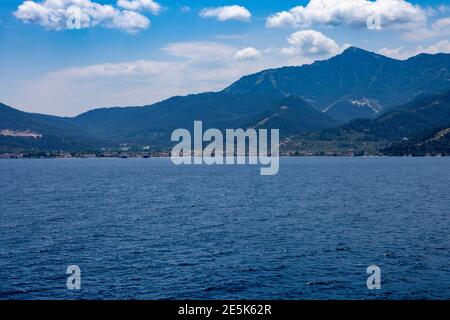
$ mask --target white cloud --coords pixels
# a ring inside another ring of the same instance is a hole
[[[288,55],[300,55],[306,57],[318,57],[329,56],[337,54],[342,50],[338,44],[332,39],[327,37],[323,34],[315,30],[302,30],[294,33],[289,36],[287,40],[291,47],[282,48],[281,53]]]
[[[411,41],[421,41],[427,39],[450,36],[450,17],[445,17],[447,18],[442,18],[437,20],[433,23],[432,23],[431,27],[426,27],[418,29],[412,30],[404,34],[404,38]]]
[[[48,74],[52,77],[67,78],[80,78],[78,79],[93,77],[136,76],[145,76],[156,75],[170,68],[173,64],[169,62],[159,61],[138,60],[132,62],[114,63],[110,63],[94,65],[83,67],[70,68]]]
[[[152,0],[118,0],[117,2],[117,6],[128,10],[137,11],[144,10],[148,10],[154,14],[158,14],[161,10],[162,9],[160,4]]]
[[[79,28],[87,28],[97,26],[120,29],[133,33],[146,28],[150,27],[150,20],[143,15],[134,11],[126,10],[120,10],[110,5],[105,5],[89,0],[45,0],[40,2],[30,1],[24,1],[14,13],[17,18],[28,23],[36,23],[52,30],[60,30],[69,28],[68,22],[76,18],[79,22]],[[140,0],[140,2],[146,3],[146,0]]]
[[[411,50],[404,49],[403,47],[393,48],[394,49],[386,48],[382,48],[377,52],[381,54],[395,59],[404,60],[417,55],[421,53],[433,54],[442,53],[450,53],[450,40],[443,40],[425,48],[420,46],[415,49]]]
[[[239,61],[244,60],[252,60],[257,59],[262,57],[262,55],[260,51],[253,47],[248,47],[237,51],[234,55],[234,59]]]
[[[440,19],[433,23],[432,28],[437,31],[448,30],[450,29],[450,17],[445,18],[441,19]]]
[[[219,21],[236,20],[245,21],[249,21],[251,17],[251,14],[245,7],[236,5],[228,6],[210,8],[205,8],[200,12],[200,16],[206,18],[215,18]]]
[[[414,55],[409,52],[405,52],[404,48],[403,47],[399,47],[397,48],[383,48],[379,50],[378,51],[379,54],[392,58],[400,60],[405,60]]]
[[[406,1],[402,0],[378,0],[374,1],[360,0],[310,0],[306,6],[298,6],[286,11],[279,12],[269,17],[266,22],[267,27],[280,27],[285,26],[302,27],[306,27],[314,25],[345,25],[359,27],[366,27],[368,19],[376,15],[380,17],[381,21],[381,27],[391,27],[402,28],[425,24],[427,19],[425,10]]]
[[[213,42],[202,42],[184,42],[172,43],[161,49],[165,52],[176,57],[186,58],[192,64],[196,64],[204,66],[210,66],[214,64],[222,64],[232,56],[236,50],[234,47]]]
[[[106,23],[105,26],[112,28],[116,28],[120,29],[125,30],[132,33],[136,32],[139,30],[148,28],[150,26],[150,22],[148,18],[140,14],[133,11],[123,11],[122,13],[114,16],[111,22]]]
[[[450,41],[448,40],[443,40],[431,46],[430,46],[423,51],[425,53],[433,54],[442,53],[450,53]]]

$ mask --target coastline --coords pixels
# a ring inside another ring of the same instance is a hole
[[[170,158],[170,155],[138,155],[116,156],[99,156],[91,155],[69,156],[25,156],[18,154],[0,154],[0,160],[22,160],[45,159],[150,159],[155,158],[159,159]],[[283,158],[366,158],[370,157],[377,158],[434,158],[449,157],[450,155],[440,154],[435,154],[415,155],[411,154],[399,155],[373,154],[356,155],[340,154],[330,154],[322,155],[318,154],[304,155],[293,155],[283,154],[278,157]]]

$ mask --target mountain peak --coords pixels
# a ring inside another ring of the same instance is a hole
[[[367,53],[372,54],[372,52],[353,46],[351,46],[347,48],[342,52],[342,54],[359,53]]]
[[[342,53],[335,56],[330,59],[331,60],[345,61],[352,64],[363,62],[364,63],[373,63],[374,60],[378,60],[379,62],[391,60],[395,60],[388,57],[366,50],[356,47],[351,46],[344,50]]]
[[[346,49],[339,55],[337,56],[343,56],[356,57],[354,56],[361,57],[382,57],[387,58],[383,56],[370,51],[365,50],[357,47],[351,46]]]

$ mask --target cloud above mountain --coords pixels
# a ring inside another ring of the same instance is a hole
[[[253,47],[248,47],[238,50],[234,55],[234,59],[238,61],[247,60],[252,60],[261,58],[262,56],[261,52],[257,49]]]
[[[377,51],[381,54],[395,59],[404,60],[417,55],[421,53],[433,54],[442,53],[450,53],[450,40],[442,40],[432,45],[425,47],[420,46],[413,50],[408,50],[401,46],[396,48],[383,48]]]
[[[251,14],[249,10],[242,6],[236,5],[232,5],[230,6],[226,6],[210,8],[205,8],[200,11],[199,15],[204,18],[215,18],[219,21],[223,22],[224,21],[232,20],[245,21],[249,21],[251,17]]]
[[[310,0],[306,6],[297,6],[287,11],[282,11],[274,14],[267,18],[266,22],[266,26],[271,28],[287,26],[296,27],[309,27],[315,25],[326,25],[335,26],[344,25],[356,27],[366,27],[368,20],[374,17],[379,17],[382,27],[407,28],[416,25],[422,25],[426,23],[427,19],[426,11],[420,7],[403,0],[379,0],[375,1],[359,0]]]
[[[340,52],[341,50],[340,46],[332,39],[327,37],[323,34],[315,30],[302,30],[294,33],[289,36],[287,40],[290,45],[289,47],[283,48],[281,50],[282,53],[288,55],[300,55],[308,57],[312,56],[315,57],[334,55]]]
[[[51,30],[59,30],[77,28],[86,28],[98,26],[123,30],[131,33],[135,33],[141,30],[146,29],[150,26],[150,22],[149,18],[136,11],[147,10],[154,14],[158,14],[162,7],[154,1],[150,0],[119,0],[116,7],[112,5],[102,4],[89,0],[44,0],[42,1],[24,1],[17,9],[14,13],[16,18],[26,23],[35,23]]]

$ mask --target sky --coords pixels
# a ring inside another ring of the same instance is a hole
[[[173,96],[221,90],[244,75],[275,67],[307,64],[332,57],[351,45],[398,59],[405,59],[420,53],[450,53],[450,3],[446,0],[304,0],[232,0],[189,0],[0,0],[0,102],[25,111],[64,116],[72,116],[100,107],[148,105]]]

